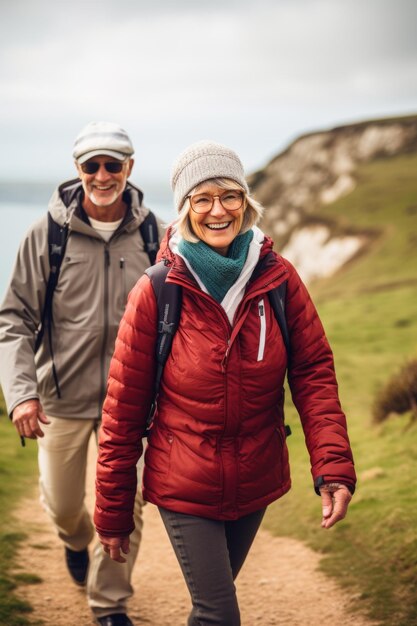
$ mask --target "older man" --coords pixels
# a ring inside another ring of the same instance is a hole
[[[133,591],[129,581],[141,538],[141,498],[139,493],[136,504],[136,529],[131,538],[131,549],[125,564],[115,563],[97,545],[90,558],[88,547],[95,534],[84,501],[88,440],[98,428],[106,385],[107,373],[119,322],[123,312],[128,292],[148,266],[157,246],[158,230],[143,202],[143,193],[128,181],[133,165],[133,146],[127,133],[115,123],[93,122],[86,126],[76,139],[73,154],[79,178],[59,185],[50,202],[48,214],[32,226],[21,244],[9,287],[0,311],[0,378],[9,413],[20,437],[38,439],[41,500],[65,546],[66,563],[73,580],[80,585],[87,585],[88,602],[98,623],[104,626],[128,626],[132,624],[126,613],[126,604]],[[59,274],[57,283],[50,279]]]

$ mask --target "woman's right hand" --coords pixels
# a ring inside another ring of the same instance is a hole
[[[125,563],[126,559],[122,555],[121,553],[128,554],[129,552],[129,536],[121,537],[104,537],[98,533],[99,540],[102,545],[104,550],[110,557],[112,559],[120,563]]]
[[[323,515],[321,524],[322,528],[328,529],[346,516],[347,510],[352,497],[351,493],[346,485],[334,482],[323,485],[320,489],[320,493],[322,501],[322,511]]]

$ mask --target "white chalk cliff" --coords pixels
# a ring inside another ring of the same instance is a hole
[[[356,186],[356,170],[360,164],[376,159],[417,151],[417,116],[386,120],[380,120],[360,123],[302,136],[291,144],[285,151],[273,158],[263,169],[249,176],[249,184],[254,196],[267,208],[262,225],[263,229],[273,237],[277,249],[295,265],[306,282],[333,274],[345,263],[358,253],[367,240],[367,235],[358,231],[353,234],[351,229],[345,234],[338,229],[335,235],[327,222],[320,220],[320,206],[331,204],[341,197],[350,193]]]

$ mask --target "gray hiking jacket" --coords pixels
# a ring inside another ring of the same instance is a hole
[[[127,295],[149,264],[139,226],[149,212],[142,204],[142,192],[128,182],[124,192],[130,200],[130,207],[122,223],[109,242],[105,242],[83,216],[79,201],[81,185],[79,179],[62,184],[55,192],[48,207],[54,220],[61,224],[69,220],[69,235],[57,285],[53,298],[52,346],[61,395],[58,399],[52,371],[52,360],[46,331],[38,353],[34,354],[35,341],[42,314],[49,271],[47,213],[32,226],[21,243],[8,289],[0,310],[0,378],[9,416],[17,404],[29,399],[39,398],[47,415],[66,418],[99,418],[106,388],[108,369],[120,320],[124,311]],[[163,235],[162,225],[159,221],[159,241]]]

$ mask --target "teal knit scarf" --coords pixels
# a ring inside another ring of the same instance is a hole
[[[209,292],[220,303],[230,288],[238,278],[246,261],[250,244],[253,238],[253,231],[251,230],[236,237],[231,244],[226,257],[222,256],[209,246],[202,241],[194,243],[181,239],[178,246],[178,251],[189,263]]]

